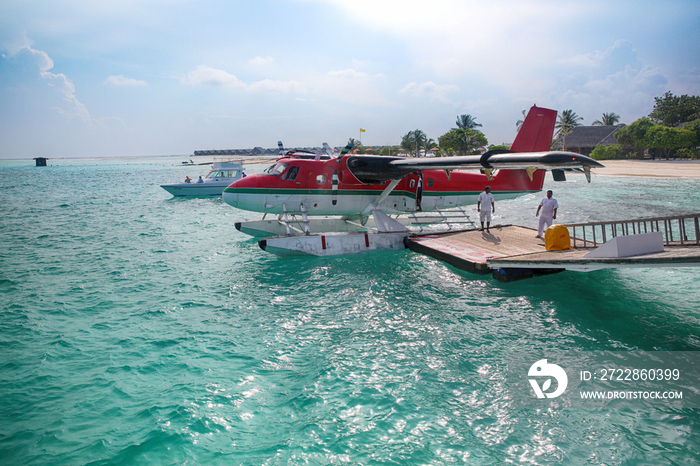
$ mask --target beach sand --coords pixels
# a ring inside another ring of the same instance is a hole
[[[591,171],[596,175],[656,177],[700,178],[700,160],[604,160],[600,161],[606,167],[602,168],[595,168]]]

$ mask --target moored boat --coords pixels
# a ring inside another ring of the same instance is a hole
[[[243,160],[223,159],[219,160],[215,159],[212,165],[211,171],[204,177],[200,177],[198,181],[192,180],[181,183],[160,185],[160,186],[174,196],[221,196],[225,188],[235,181],[243,177]],[[188,176],[186,179],[191,180]]]

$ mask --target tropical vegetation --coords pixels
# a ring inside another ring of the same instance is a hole
[[[516,125],[517,130],[519,131],[523,123],[525,118],[526,118],[527,112],[526,110],[522,110],[523,119],[521,119],[517,120]]]
[[[581,126],[581,122],[584,118],[579,116],[572,110],[568,109],[562,112],[559,116],[557,121],[555,125],[555,129],[557,130],[557,137],[564,137],[571,132],[573,128],[577,126]]]
[[[428,142],[429,141],[427,136],[422,130],[417,129],[413,131],[410,131],[402,137],[401,148],[405,149],[408,153],[412,153],[416,158],[427,152]]]
[[[606,147],[598,146],[590,156],[599,159],[624,158],[642,158],[648,154],[652,157],[685,157],[700,158],[700,96],[676,96],[667,91],[662,97],[655,97],[655,107],[649,115],[619,129],[615,134],[618,144]],[[387,146],[378,151],[381,155],[394,155],[401,149],[414,156],[424,156],[437,147],[436,155],[463,155],[477,152],[483,147],[488,147],[488,139],[478,128],[482,127],[471,114],[457,115],[456,126],[439,137],[437,142],[418,129],[410,131],[403,136],[400,146]],[[557,137],[562,139],[565,147],[566,137],[575,127],[582,125],[583,119],[572,109],[566,109],[560,113],[555,125]],[[614,126],[620,124],[621,117],[615,112],[607,112],[593,122],[593,126]],[[525,109],[522,118],[515,123],[519,130],[526,115]],[[508,148],[504,146],[490,146],[490,150],[496,148]]]
[[[648,117],[643,117],[617,131],[614,136],[623,149],[624,155],[620,156],[620,150],[612,146],[608,149],[596,148],[591,155],[594,158],[643,158],[647,153],[653,158],[659,157],[666,158],[674,157],[691,158],[700,158],[700,102],[700,96],[674,96],[671,92],[667,92],[661,97],[655,97],[655,105]]]
[[[456,122],[458,129],[462,129],[473,130],[477,127],[482,127],[482,124],[476,123],[476,119],[469,114],[463,114],[458,117]]]
[[[603,113],[603,116],[601,120],[596,120],[591,124],[594,126],[613,126],[619,123],[621,117],[615,113]]]
[[[439,137],[439,146],[442,151],[446,152],[446,155],[464,155],[472,152],[479,147],[485,146],[489,143],[486,137],[482,132],[472,129],[455,128]]]
[[[686,95],[678,96],[674,96],[671,92],[667,92],[661,97],[655,97],[655,107],[648,117],[658,124],[669,127],[676,127],[685,123],[700,119],[700,96],[690,96]]]

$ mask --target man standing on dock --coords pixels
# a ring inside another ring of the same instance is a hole
[[[486,222],[487,231],[490,231],[491,213],[495,213],[495,203],[493,195],[491,194],[491,190],[490,186],[486,186],[483,192],[479,195],[477,205],[477,210],[480,214],[481,230],[482,232],[484,229],[484,222]]]
[[[542,210],[542,215],[540,216],[538,230],[537,238],[542,238],[544,230],[552,225],[553,219],[556,219],[556,214],[558,207],[558,202],[553,197],[553,192],[549,189],[545,198],[543,198],[538,207],[536,212],[536,216],[540,215],[540,210]],[[544,226],[546,223],[546,228]]]

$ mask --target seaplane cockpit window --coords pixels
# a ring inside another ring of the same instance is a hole
[[[409,184],[409,188],[411,188],[411,189],[415,187],[415,180],[411,179]]]
[[[434,185],[434,179],[430,178],[427,181],[427,186],[429,187],[433,187]]]
[[[287,168],[288,164],[280,163],[279,162],[266,169],[264,173],[276,176],[280,174]]]
[[[299,167],[297,166],[293,166],[289,168],[289,169],[281,178],[282,180],[293,181],[295,180],[297,176],[299,171]]]

